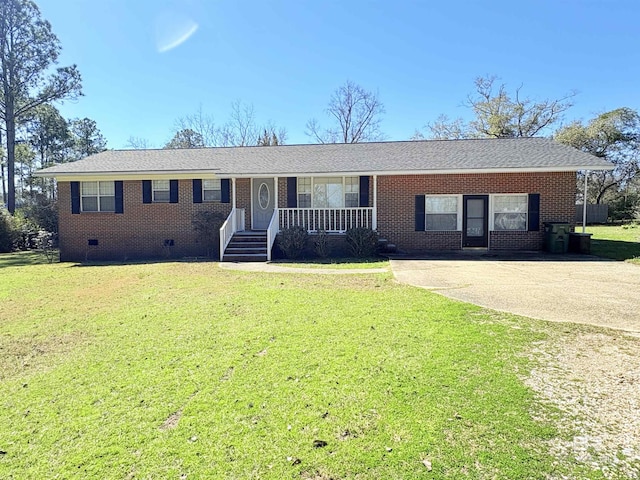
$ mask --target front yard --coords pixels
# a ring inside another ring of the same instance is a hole
[[[558,409],[540,388],[547,388],[540,375],[555,362],[541,346],[593,334],[608,336],[607,331],[566,324],[549,324],[482,309],[418,289],[396,284],[390,274],[335,275],[261,274],[222,270],[214,263],[168,263],[86,266],[69,264],[23,265],[15,255],[1,255],[0,260],[0,417],[0,478],[271,478],[275,479],[420,478],[625,478],[640,471],[637,463],[630,466],[623,460],[634,452],[615,451],[622,462],[603,466],[593,455],[585,459],[571,449],[557,449],[574,441],[574,414]]]
[[[640,224],[634,223],[623,225],[601,225],[587,226],[586,233],[592,233],[592,254],[618,260],[625,260],[640,265]],[[582,232],[582,228],[577,225],[576,232]]]

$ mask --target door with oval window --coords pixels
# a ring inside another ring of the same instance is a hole
[[[266,230],[268,227],[275,208],[274,185],[274,178],[254,178],[252,181],[252,230]]]

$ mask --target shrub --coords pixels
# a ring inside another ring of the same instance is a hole
[[[14,231],[14,249],[21,250],[26,250],[36,248],[36,239],[40,229],[36,223],[32,219],[25,216],[25,212],[21,209],[17,210],[12,218],[12,222]]]
[[[57,241],[57,234],[43,230],[40,230],[36,239],[36,245],[38,249],[45,257],[49,264],[53,262],[56,256],[56,251],[55,249]]]
[[[56,200],[50,200],[42,196],[38,196],[34,203],[26,206],[21,209],[24,216],[36,224],[39,228],[48,232],[58,233],[58,212]]]
[[[0,208],[0,252],[9,252],[13,250],[18,235],[15,226],[15,222],[12,216],[4,208]]]
[[[305,247],[308,234],[305,228],[298,226],[282,229],[278,237],[278,245],[286,257],[290,259],[295,259],[300,257]]]
[[[207,256],[212,257],[219,258],[219,235],[220,229],[226,218],[226,216],[219,212],[207,211],[199,211],[194,214],[192,220],[193,229],[200,235],[201,239],[207,250]]]
[[[325,230],[318,230],[317,234],[314,240],[314,251],[317,256],[321,258],[328,258],[330,251],[328,242],[328,238],[327,234]]]
[[[346,241],[350,252],[354,257],[361,258],[366,258],[375,255],[378,247],[378,236],[376,232],[369,228],[359,227],[357,228],[349,229],[346,233]]]

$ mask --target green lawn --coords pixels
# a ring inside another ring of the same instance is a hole
[[[86,266],[63,264],[20,266],[14,255],[0,255],[0,477],[9,479],[38,478],[128,479],[135,478],[399,479],[404,478],[601,478],[598,473],[571,462],[560,462],[549,455],[546,442],[558,434],[553,425],[532,419],[532,412],[545,411],[522,381],[531,365],[526,354],[534,342],[576,327],[552,325],[494,312],[450,300],[424,290],[396,284],[390,274],[331,276],[295,274],[258,274],[223,270],[208,262]]]
[[[618,260],[626,260],[640,265],[640,224],[630,224],[626,225],[587,226],[586,233],[592,233],[592,254]],[[582,232],[582,227],[576,227],[576,232]]]

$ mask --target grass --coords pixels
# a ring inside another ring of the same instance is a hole
[[[347,269],[376,269],[389,267],[389,261],[380,257],[370,258],[352,258],[348,258],[302,259],[298,261],[288,260],[278,260],[271,263],[283,266],[298,268],[324,268]]]
[[[522,479],[558,477],[601,478],[577,464],[559,463],[547,453],[546,442],[557,434],[553,426],[533,419],[531,412],[542,409],[521,379],[530,367],[527,352],[533,343],[562,328],[486,310],[393,282],[391,274],[333,276],[257,274],[222,270],[213,263],[170,263],[78,266],[72,264],[20,265],[13,255],[1,255],[0,325],[0,478],[259,478],[276,479],[499,478]],[[314,448],[315,441],[327,442],[325,447]]]
[[[625,225],[615,225],[587,226],[586,233],[592,233],[592,254],[617,260],[625,260],[640,265],[640,224],[629,224]],[[576,231],[581,232],[581,228],[577,226]]]
[[[9,254],[0,254],[0,268],[10,266],[18,266],[33,265],[48,264],[49,262],[43,253],[32,250],[22,251]],[[54,256],[57,263],[59,255],[56,251]]]

